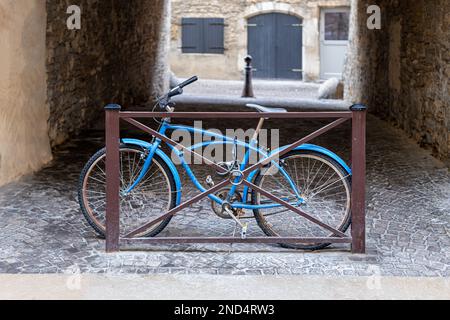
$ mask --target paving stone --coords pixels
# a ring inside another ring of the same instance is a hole
[[[166,273],[181,274],[299,274],[322,275],[370,275],[374,274],[408,276],[450,276],[450,246],[450,174],[446,167],[408,139],[398,130],[369,115],[368,120],[367,171],[367,255],[351,255],[348,245],[335,245],[320,252],[307,252],[285,249],[276,245],[200,244],[185,245],[145,246],[141,250],[125,251],[109,255],[104,252],[104,240],[98,238],[85,221],[76,202],[77,179],[83,165],[96,150],[102,146],[102,131],[90,132],[56,151],[54,161],[46,168],[17,182],[0,188],[0,273],[63,273],[72,270],[89,273],[126,274]],[[190,209],[183,211],[169,225],[163,235],[232,235],[234,224],[212,214],[209,201],[203,201]],[[350,129],[348,125],[317,139],[314,143],[330,148],[348,161]],[[313,131],[322,122],[274,121],[267,123],[274,128],[280,128],[281,137],[287,137],[283,143],[292,142],[294,138]],[[224,121],[210,123],[212,128],[230,127],[248,127],[245,121],[236,120],[231,123]],[[186,185],[183,191],[185,199],[197,193],[184,173],[182,180]],[[249,228],[252,235],[264,235],[252,221]],[[196,168],[200,173],[205,174],[205,168]]]

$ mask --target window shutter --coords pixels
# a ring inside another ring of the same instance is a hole
[[[203,23],[202,19],[196,18],[182,18],[182,53],[199,53],[204,52],[203,29]]]
[[[205,53],[222,54],[224,53],[224,18],[209,18],[204,20],[204,37]]]

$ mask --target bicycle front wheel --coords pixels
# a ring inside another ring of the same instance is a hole
[[[351,222],[350,198],[351,192],[351,176],[333,158],[317,153],[304,150],[294,150],[281,157],[280,163],[284,173],[273,166],[264,173],[260,173],[255,179],[255,184],[266,191],[297,207],[311,216],[342,232],[347,230]],[[258,224],[267,236],[299,237],[327,237],[332,236],[329,231],[292,211],[282,206],[276,206],[271,208],[255,209],[254,214]],[[315,250],[327,247],[330,243],[296,243],[292,244],[280,243],[284,247],[311,250]],[[274,205],[273,201],[253,190],[252,195],[253,204],[260,205]]]
[[[176,187],[173,175],[163,160],[155,153],[150,167],[141,181],[131,192],[125,195],[125,191],[133,184],[141,171],[146,158],[145,150],[134,146],[120,145],[120,232],[122,236],[136,229],[157,218],[176,206]],[[81,173],[78,192],[78,196],[81,209],[87,221],[101,237],[105,236],[106,188],[106,149],[101,149],[88,162]],[[169,217],[139,233],[136,237],[153,237],[162,231],[172,218]]]

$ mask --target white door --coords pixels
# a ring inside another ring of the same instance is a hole
[[[349,8],[333,8],[331,9],[323,9],[321,13],[321,30],[320,34],[321,40],[320,51],[321,71],[320,73],[321,79],[342,78],[343,69],[347,50],[349,31]]]

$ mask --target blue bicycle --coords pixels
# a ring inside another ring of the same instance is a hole
[[[243,178],[293,206],[300,208],[311,216],[342,232],[347,230],[351,222],[350,204],[351,184],[351,170],[341,158],[329,150],[316,145],[304,144],[287,153],[260,169],[255,170],[245,177],[240,174],[248,167],[251,157],[255,155],[264,160],[281,149],[271,150],[259,146],[258,137],[265,121],[264,112],[288,112],[280,108],[269,108],[253,104],[246,105],[261,112],[261,117],[254,133],[248,142],[214,132],[183,125],[171,124],[170,113],[174,112],[175,105],[170,98],[183,93],[183,88],[197,80],[196,76],[177,86],[159,99],[156,106],[167,112],[167,117],[159,122],[158,132],[165,137],[175,130],[214,138],[186,147],[195,154],[201,154],[204,148],[222,146],[227,150],[231,150],[232,157],[231,161],[217,161],[209,158],[223,169],[215,173],[219,177],[229,176],[232,182],[231,187],[226,187],[208,196],[211,202],[212,211],[219,217],[225,219],[232,219],[241,230],[241,237],[245,237],[248,226],[245,220],[253,217],[266,235],[285,237],[327,237],[333,234],[258,192],[246,186],[240,186]],[[155,137],[150,142],[134,139],[121,139],[120,152],[120,228],[123,235],[161,216],[166,212],[180,204],[182,196],[182,182],[176,166],[169,153],[176,159],[196,188],[201,192],[214,185],[214,176],[208,175],[199,180],[186,159],[187,154]],[[83,169],[80,178],[78,196],[81,209],[88,222],[101,237],[105,235],[106,181],[105,167],[106,149],[101,149],[91,157]],[[154,237],[168,225],[172,217],[170,216],[135,235],[137,237]],[[326,247],[328,243],[280,243],[283,247],[314,250]],[[243,157],[239,158],[237,148],[244,148]],[[164,150],[163,145],[168,145],[168,150]]]

